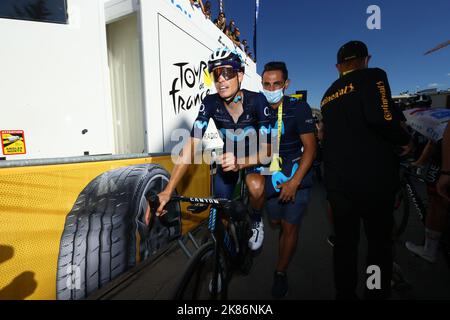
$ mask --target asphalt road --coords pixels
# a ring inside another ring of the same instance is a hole
[[[334,287],[332,269],[332,248],[326,241],[330,228],[326,214],[326,207],[325,192],[321,184],[315,183],[309,207],[302,224],[297,250],[288,270],[289,292],[285,299],[296,300],[327,300],[334,299]],[[424,228],[417,215],[413,211],[406,231],[396,246],[396,261],[401,268],[404,276],[410,287],[405,290],[393,290],[392,300],[407,299],[450,299],[450,268],[441,253],[436,264],[431,264],[409,253],[404,246],[404,240],[410,240],[418,242],[423,241]],[[112,290],[96,298],[105,299],[168,299],[179,276],[188,260],[176,244],[172,249],[156,261],[129,275],[127,280],[115,285]],[[278,230],[271,227],[265,219],[265,238],[263,248],[255,255],[252,270],[248,276],[236,275],[232,278],[229,288],[229,298],[239,300],[272,300],[270,292],[278,253]],[[358,291],[361,296],[363,290],[364,265],[365,255],[365,239],[362,231],[361,236],[359,261],[361,278]]]

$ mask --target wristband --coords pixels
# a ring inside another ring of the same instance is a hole
[[[450,171],[441,171],[441,174],[444,175],[450,175]]]

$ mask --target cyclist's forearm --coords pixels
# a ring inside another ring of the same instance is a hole
[[[312,166],[316,155],[317,145],[314,136],[309,136],[307,141],[302,139],[304,146],[304,151],[302,157],[299,162],[299,168],[292,178],[293,181],[300,184],[303,179],[306,175]]]
[[[184,163],[180,163],[175,165],[172,171],[171,176],[171,177],[168,184],[165,189],[166,192],[172,193],[174,192],[178,184],[181,180],[185,174],[189,167],[189,164]]]
[[[182,151],[178,157],[175,165],[172,171],[170,180],[168,184],[164,190],[171,193],[174,191],[188,169],[193,160],[196,150],[200,140],[194,138],[190,138],[184,146]]]
[[[312,166],[315,157],[313,156],[307,156],[303,155],[301,160],[299,162],[299,168],[292,179],[294,181],[300,184],[303,179],[306,175]]]

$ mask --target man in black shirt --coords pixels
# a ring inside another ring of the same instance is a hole
[[[394,197],[399,185],[398,162],[398,150],[402,146],[403,154],[409,152],[409,135],[402,125],[405,120],[400,111],[394,106],[386,73],[378,68],[368,69],[370,57],[366,45],[358,41],[352,41],[339,48],[337,66],[340,76],[326,92],[321,103],[324,128],[324,138],[323,142],[324,152],[325,184],[333,214],[336,240],[334,248],[334,268],[336,292],[336,299],[357,299],[355,292],[358,277],[357,268],[357,255],[360,227],[360,220],[362,218],[368,242],[368,253],[367,262],[368,266],[378,266],[381,274],[381,279],[373,282],[366,291],[365,297],[369,299],[378,298],[384,299],[389,297],[392,272],[392,236]]]

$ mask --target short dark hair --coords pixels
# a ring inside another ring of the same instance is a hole
[[[264,67],[264,72],[263,70],[262,77],[266,71],[281,71],[283,75],[283,77],[285,81],[288,80],[288,72],[287,67],[285,63],[280,61],[274,61],[267,63]]]

